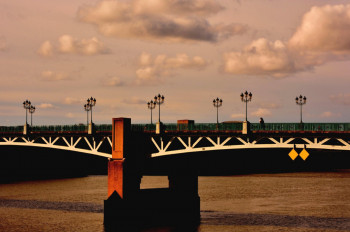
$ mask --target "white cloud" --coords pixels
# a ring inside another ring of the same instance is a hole
[[[55,108],[51,103],[41,103],[41,104],[36,107],[39,108],[44,109]]]
[[[69,75],[63,72],[55,72],[50,70],[46,70],[41,73],[41,79],[47,81],[53,81],[70,80],[71,78]]]
[[[247,27],[239,24],[219,25],[212,25],[207,19],[208,16],[216,14],[224,9],[216,0],[191,0],[187,1],[179,0],[152,0],[148,1],[140,0],[125,1],[119,0],[103,0],[92,6],[85,5],[78,10],[78,18],[82,21],[96,25],[103,35],[119,37],[144,39],[169,42],[190,41],[208,41],[213,42],[247,32]]]
[[[294,49],[320,52],[349,53],[350,49],[350,5],[326,5],[321,7],[317,6],[312,7],[310,11],[305,14],[301,24],[290,40],[289,45]]]
[[[75,118],[76,117],[75,114],[74,114],[70,112],[68,113],[66,113],[65,116],[67,118]]]
[[[260,108],[271,109],[277,109],[281,107],[281,105],[277,103],[265,102],[261,102],[257,104]]]
[[[250,45],[246,46],[242,52],[232,52],[224,54],[224,70],[228,73],[238,74],[259,75],[271,75],[277,77],[285,76],[291,72],[295,72],[295,64],[290,53],[284,43],[280,41],[270,42],[267,39],[261,38],[260,39],[253,41]]]
[[[223,69],[225,72],[233,74],[259,75],[263,76],[284,77],[300,72],[312,69],[317,66],[325,64],[326,62],[340,60],[350,60],[350,5],[327,5],[319,7],[312,7],[310,11],[305,14],[302,20],[301,24],[291,38],[285,42],[277,40],[274,42],[269,41],[265,38],[261,38],[252,42],[241,51],[228,52],[223,55],[224,64]]]
[[[244,119],[245,118],[245,114],[231,114],[231,118],[236,119]]]
[[[345,94],[341,93],[336,95],[332,95],[331,94],[330,99],[333,103],[349,106],[350,104],[350,93]]]
[[[74,105],[83,104],[84,100],[82,99],[73,98],[69,97],[66,97],[63,102],[65,104],[70,105]]]
[[[83,39],[79,40],[70,35],[63,35],[58,38],[58,42],[55,46],[49,41],[45,41],[40,47],[37,52],[43,56],[51,56],[57,53],[72,54],[87,55],[91,55],[104,54],[109,52],[109,49],[100,41],[95,37],[88,39]]]
[[[328,111],[324,112],[320,115],[322,118],[330,118],[339,117],[342,115],[339,113],[335,113]]]
[[[146,103],[148,103],[143,99],[141,99],[137,97],[133,97],[131,98],[123,99],[123,102],[127,104],[138,104],[136,105],[144,104],[146,107]]]
[[[103,43],[99,41],[96,37],[92,37],[91,39],[86,39],[78,40],[69,35],[63,35],[58,39],[59,41],[59,50],[63,53],[69,53],[87,55],[91,55],[107,53],[109,51],[108,50]]]
[[[108,77],[110,78],[106,78],[102,80],[102,85],[107,86],[120,86],[124,85],[124,82],[122,81],[121,80],[119,77]]]
[[[180,69],[198,69],[198,70],[202,69],[208,65],[208,62],[200,56],[195,56],[191,58],[186,54],[178,54],[174,57],[169,57],[165,55],[159,55],[154,58],[148,53],[143,53],[140,55],[139,62],[141,67],[136,71],[137,78],[136,81],[137,84],[146,84],[144,83],[153,84],[162,81],[161,78],[168,76],[173,75],[175,70]]]
[[[5,51],[7,48],[7,42],[5,38],[6,37],[0,36],[0,51]]]
[[[271,115],[271,111],[268,109],[263,108],[259,108],[259,109],[251,113],[251,115],[258,117],[272,116]]]
[[[53,47],[50,41],[45,41],[40,47],[37,52],[39,52],[37,53],[43,56],[52,56],[53,54]]]

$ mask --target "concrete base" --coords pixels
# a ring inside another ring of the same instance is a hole
[[[250,132],[250,122],[248,121],[244,121],[243,124],[242,130],[242,134],[249,134]]]
[[[29,124],[26,123],[23,128],[23,135],[26,135],[30,133],[30,128]]]
[[[88,128],[88,134],[94,134],[95,130],[94,129],[94,123],[89,123]]]
[[[122,199],[115,191],[108,199],[104,201],[104,223],[105,227],[113,230],[125,227],[129,228],[130,226],[135,227],[164,226],[193,225],[199,225],[200,221],[200,199],[198,195],[182,195],[170,190],[171,189],[148,189],[140,190],[138,194],[128,199]]]
[[[162,127],[162,122],[157,122],[156,125],[156,134],[160,134],[161,133],[163,128]]]

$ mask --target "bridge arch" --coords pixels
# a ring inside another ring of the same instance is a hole
[[[111,151],[110,151],[112,144],[111,140],[111,136],[101,136],[97,137],[80,135],[81,136],[71,135],[48,135],[44,136],[37,136],[33,137],[23,136],[0,136],[0,145],[9,146],[23,146],[36,147],[65,150],[71,151],[109,158],[111,157]],[[107,146],[109,149],[105,150]]]
[[[290,137],[280,137],[276,136],[266,137],[260,137],[253,139],[249,137],[233,136],[196,136],[198,137],[190,136],[180,136],[174,135],[165,140],[161,137],[151,137],[152,143],[156,152],[151,153],[151,157],[157,157],[181,154],[188,153],[208,151],[230,150],[243,149],[266,149],[283,148],[287,149],[298,148],[329,150],[350,151],[350,139],[325,137]],[[171,149],[172,144],[177,143],[177,149]],[[200,147],[200,143],[207,144]]]

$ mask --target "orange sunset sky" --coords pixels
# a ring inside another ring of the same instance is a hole
[[[161,120],[168,123],[181,119],[192,119],[198,122],[216,122],[216,110],[211,103],[215,97],[223,98],[223,105],[219,110],[219,121],[244,120],[245,106],[240,99],[240,94],[246,90],[253,93],[252,102],[248,103],[248,120],[257,123],[262,116],[266,122],[300,122],[300,109],[295,103],[295,96],[306,95],[308,101],[303,107],[303,122],[350,122],[350,6],[349,1],[333,0],[236,0],[87,0],[0,0],[0,125],[24,125],[25,113],[21,103],[28,98],[37,109],[33,116],[33,125],[86,123],[86,113],[83,107],[87,98],[92,96],[98,100],[93,110],[93,121],[98,124],[110,123],[112,117],[131,117],[133,123],[149,123],[150,113],[146,103],[159,93],[165,95],[165,102],[161,107]],[[154,111],[155,120],[158,112]]]

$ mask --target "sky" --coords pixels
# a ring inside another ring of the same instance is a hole
[[[190,119],[200,123],[216,123],[216,109],[213,105],[213,99],[218,98],[224,100],[219,110],[219,121],[241,121],[245,119],[245,103],[241,102],[240,93],[247,91],[252,93],[252,100],[248,104],[248,120],[257,123],[262,116],[265,122],[300,122],[300,107],[295,102],[295,98],[300,95],[308,97],[303,109],[303,122],[350,122],[350,2],[340,0],[184,0],[32,0],[0,0],[0,126],[21,125],[25,124],[25,110],[22,104],[27,98],[36,108],[33,118],[33,125],[54,125],[86,123],[87,114],[83,107],[89,97],[97,99],[93,110],[93,121],[97,124],[111,123],[111,119],[117,117],[130,117],[133,123],[149,123],[151,114],[146,104],[157,94],[164,95],[166,101],[160,106],[162,122],[175,124],[177,120]],[[153,120],[158,120],[158,107],[153,112]]]

